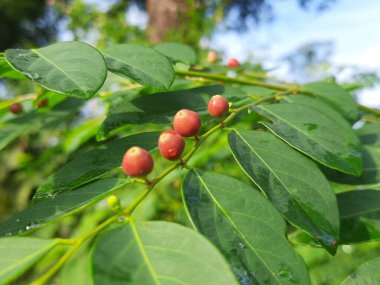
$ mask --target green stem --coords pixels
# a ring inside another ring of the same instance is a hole
[[[380,110],[364,106],[360,104],[358,104],[358,108],[361,110],[366,112],[372,114],[379,116],[380,116]]]
[[[82,237],[81,238],[68,240],[65,243],[63,238],[58,240],[64,244],[74,244],[47,272],[38,279],[34,281],[31,285],[43,285],[53,277],[64,264],[83,244],[87,240],[93,237],[102,230],[117,220],[120,215],[126,216],[130,216],[136,208],[154,188],[158,183],[175,169],[188,161],[191,157],[205,140],[208,137],[234,118],[238,113],[254,105],[267,101],[275,99],[278,94],[265,97],[254,102],[252,102],[236,109],[231,113],[220,123],[212,128],[199,137],[200,140],[196,142],[191,150],[182,158],[182,162],[179,160],[171,165],[160,174],[154,178],[151,182],[135,200],[129,206],[119,213],[116,213]]]
[[[56,262],[45,274],[38,279],[31,283],[31,285],[42,285],[44,284],[51,279],[71,256],[75,254],[78,249],[82,246],[85,241],[91,238],[118,219],[116,214],[108,219],[104,222],[100,224],[91,231],[82,237],[78,239],[77,240],[73,246]],[[59,240],[62,242],[62,239]]]
[[[294,89],[297,87],[293,86],[278,85],[276,84],[268,83],[256,80],[249,80],[245,79],[228,77],[228,76],[212,74],[204,72],[194,71],[177,70],[176,73],[177,75],[188,76],[197,77],[201,77],[219,81],[249,85],[265,87],[277,90],[281,90],[283,91],[288,90],[293,87]]]

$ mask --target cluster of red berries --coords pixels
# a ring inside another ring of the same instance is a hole
[[[16,115],[22,112],[23,110],[22,104],[18,102],[14,102],[16,103],[12,103],[9,107],[9,111],[14,114]],[[46,107],[48,104],[48,99],[46,98],[37,103],[37,107],[40,108]]]
[[[182,109],[175,114],[173,121],[173,130],[166,130],[161,133],[158,140],[158,148],[162,156],[169,160],[176,160],[180,158],[185,147],[185,141],[183,137],[189,137],[196,136],[200,130],[201,126],[201,120],[199,116],[196,112],[186,109]],[[122,161],[122,168],[125,174],[132,177],[140,177],[148,175],[153,170],[153,160],[149,152],[142,148],[135,146],[127,150]],[[229,109],[229,104],[227,99],[220,95],[215,95],[210,100],[208,106],[208,111],[211,116],[216,117],[221,117],[227,113]]]

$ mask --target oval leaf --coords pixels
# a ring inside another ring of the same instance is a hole
[[[88,98],[94,95],[98,91],[105,81],[107,74],[107,68],[102,54],[93,47],[87,44],[80,42],[61,42],[43,48],[27,50],[23,49],[9,49],[5,51],[6,59],[15,69],[23,73],[35,82],[48,89],[71,96],[82,98]]]
[[[103,234],[98,238],[93,251],[93,274],[94,284],[106,284],[115,285],[119,284],[142,285],[158,284],[165,285],[170,284],[197,285],[202,284],[213,285],[228,284],[234,285],[238,284],[225,260],[212,244],[198,233],[180,225],[166,222],[156,222],[136,223],[132,220],[128,224]]]
[[[377,285],[379,284],[380,276],[380,270],[379,272],[380,264],[380,257],[373,259],[363,264],[351,275],[340,284],[343,285]]]
[[[229,144],[234,157],[249,177],[260,189],[266,193],[274,205],[287,219],[291,223],[312,235],[317,241],[332,253],[336,252],[336,246],[339,230],[339,219],[336,198],[327,180],[314,163],[279,139],[268,133],[256,131],[246,131],[242,132],[234,130],[229,135]]]
[[[8,282],[18,277],[42,257],[57,244],[56,240],[46,240],[34,238],[29,238],[13,237],[11,238],[0,238],[0,250],[1,254],[0,263],[0,284],[9,284]]]
[[[184,181],[182,190],[183,197],[187,211],[195,227],[208,238],[225,254],[242,284],[310,284],[305,262],[294,251],[285,238],[286,223],[274,207],[254,189],[238,180],[224,175],[192,169]]]
[[[331,117],[317,109],[309,106],[297,104],[273,104],[271,105],[260,105],[256,110],[271,119],[273,123],[265,122],[260,122],[275,134],[295,148],[316,160],[320,163],[334,169],[350,174],[358,176],[362,172],[361,157],[361,150],[359,141],[354,132],[348,125],[344,126],[341,122],[337,122]]]
[[[303,85],[302,88],[310,92],[318,97],[334,109],[341,113],[344,118],[351,122],[355,122],[359,117],[359,113],[356,102],[350,94],[344,89],[338,85],[334,83],[324,82],[315,82]]]
[[[154,49],[174,62],[180,62],[191,65],[196,63],[196,55],[193,49],[190,47],[186,45],[177,43],[161,43],[155,46],[154,45]]]
[[[71,190],[84,184],[99,178],[103,175],[118,167],[121,167],[121,161],[127,149],[133,146],[139,146],[149,151],[156,148],[159,132],[147,132],[128,136],[123,138],[117,139],[92,150],[77,156],[54,174],[48,178],[46,182],[41,186],[38,189],[33,199],[36,201],[47,197],[51,197],[58,193]]]
[[[171,64],[166,57],[162,55],[153,49],[138,45],[124,44],[112,46],[103,51],[108,69],[112,72],[131,79],[143,85],[148,85],[156,88],[167,89],[171,86],[175,78],[175,73]]]
[[[341,243],[354,243],[363,242],[380,239],[380,191],[376,190],[360,190],[358,191],[351,191],[340,193],[337,196],[341,221],[341,230],[340,237]]]
[[[72,191],[68,191],[58,194],[53,197],[49,197],[35,204],[31,205],[24,210],[12,216],[7,220],[0,224],[0,236],[6,236],[15,235],[34,230],[46,224],[64,217],[81,209],[82,207],[94,204],[113,192],[130,183],[131,182],[125,179],[107,178],[87,184]]]

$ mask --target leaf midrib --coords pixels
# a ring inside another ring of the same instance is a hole
[[[129,224],[130,223],[133,235],[135,238],[137,244],[142,256],[153,279],[156,285],[161,285],[161,283],[155,270],[146,252],[140,236],[136,227],[133,220],[130,220]]]
[[[260,255],[256,250],[246,238],[244,234],[239,230],[237,226],[227,212],[217,200],[213,195],[200,175],[195,169],[193,169],[199,180],[205,189],[209,194],[213,201],[224,214],[233,227],[241,237],[249,246],[256,255],[261,261],[265,267],[272,275],[278,283],[279,284],[281,284],[280,280],[278,279],[276,275],[270,268]]]
[[[288,194],[295,199],[295,200],[306,216],[310,222],[313,227],[316,227],[317,231],[317,232],[321,232],[322,234],[326,236],[330,236],[331,235],[327,234],[322,230],[311,220],[310,220],[309,216],[298,199],[291,193],[290,193],[288,189],[280,177],[277,176],[276,171],[275,173],[272,169],[264,160],[249,144],[239,133],[235,131],[235,132],[245,143],[257,156],[268,168],[275,176],[280,182],[283,186]],[[249,177],[251,177],[250,174]]]
[[[60,71],[68,78],[73,82],[75,86],[76,86],[81,90],[83,91],[86,96],[87,96],[87,92],[82,89],[81,86],[78,85],[75,80],[60,67],[52,61],[39,52],[35,49],[31,49],[32,52],[36,53],[39,57],[43,59],[52,65]]]

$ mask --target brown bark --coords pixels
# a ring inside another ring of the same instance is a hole
[[[190,7],[186,0],[147,0],[146,6],[149,17],[148,28],[148,32],[149,38],[152,43],[157,43],[165,39],[165,35],[170,31],[172,31],[181,26],[181,21],[180,16],[186,14]]]

